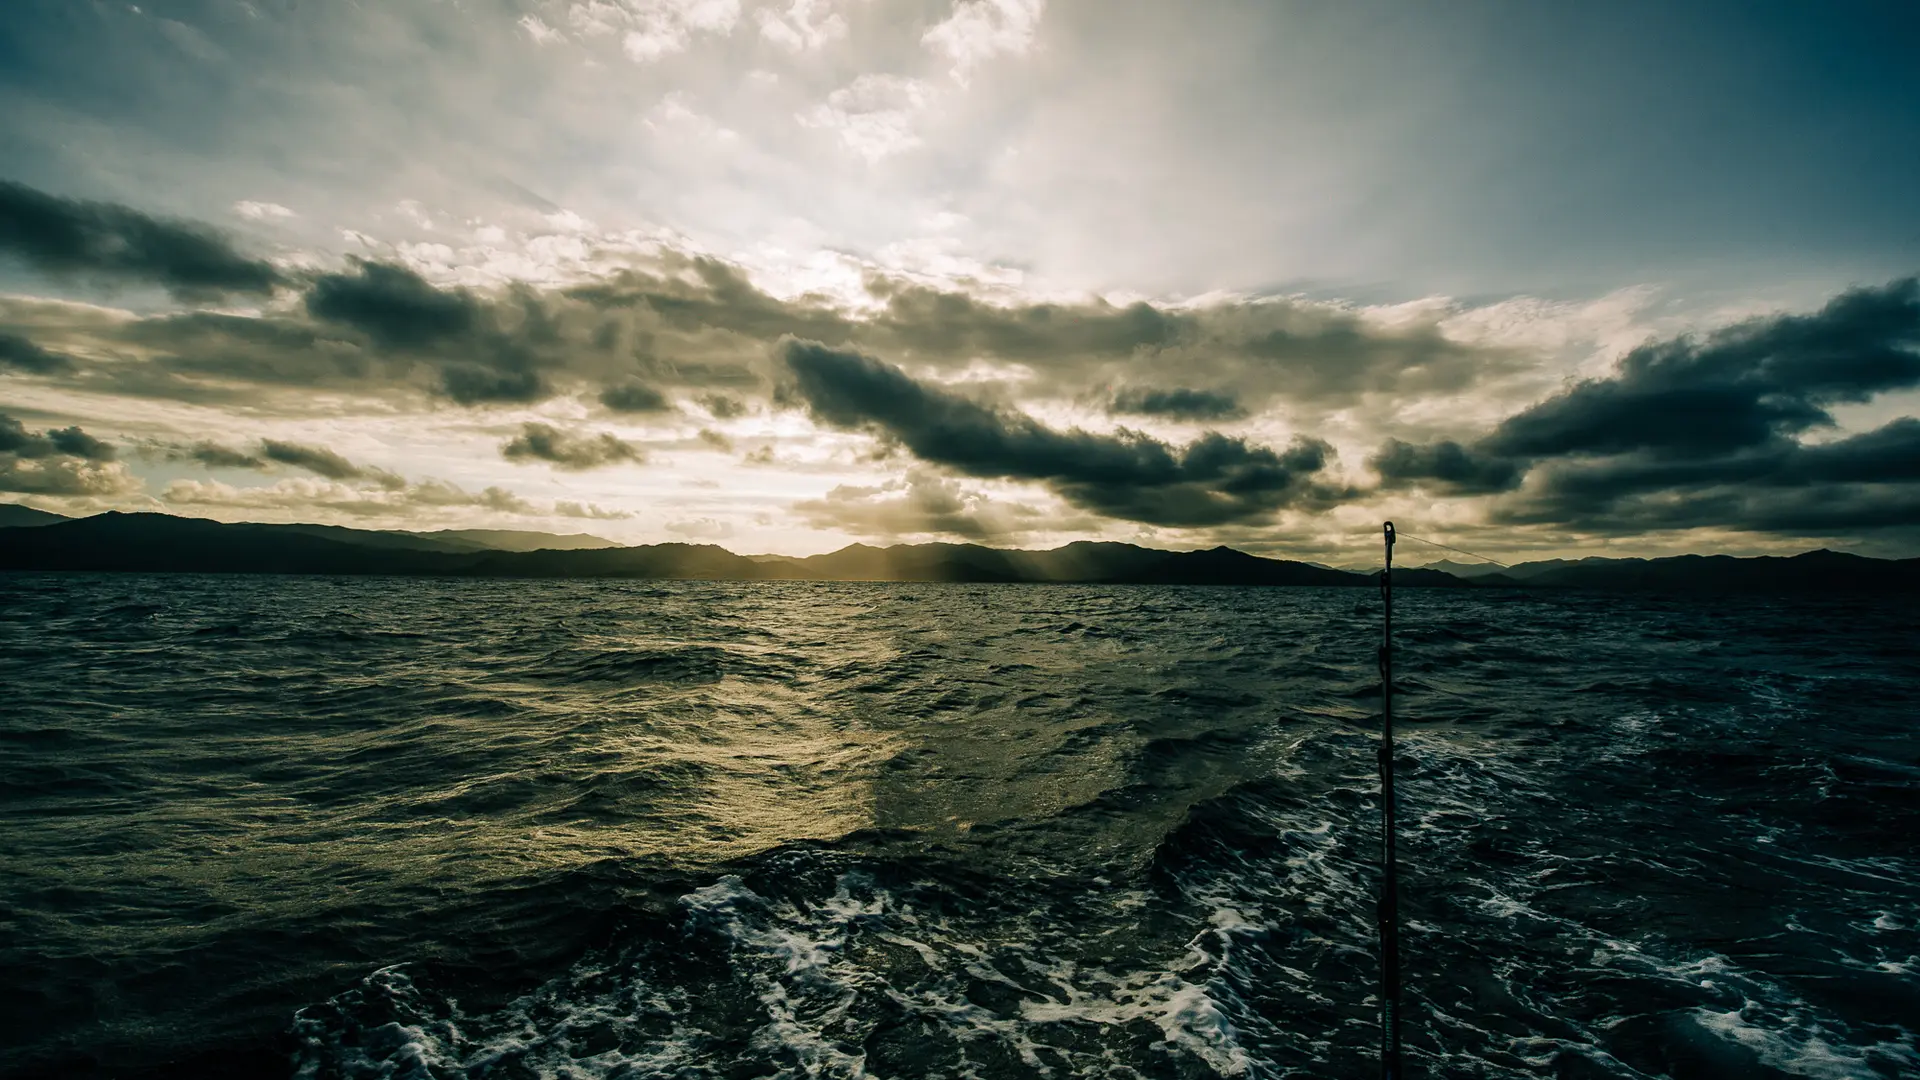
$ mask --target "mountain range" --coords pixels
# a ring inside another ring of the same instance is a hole
[[[1046,551],[998,549],[972,544],[935,543],[878,547],[858,544],[816,556],[739,555],[718,546],[672,543],[628,547],[591,535],[501,530],[388,531],[305,524],[227,523],[153,513],[105,513],[78,519],[0,503],[0,570],[29,570],[754,580],[914,581],[1136,584],[1369,586],[1375,575],[1304,562],[1262,557],[1224,547],[1191,551],[1169,551],[1111,542],[1078,542]],[[1677,556],[1672,558],[1551,560],[1505,567],[1443,563],[1395,570],[1394,584],[1404,587],[1609,589],[1643,591],[1909,591],[1920,589],[1920,559],[1883,560],[1823,550],[1790,557]]]

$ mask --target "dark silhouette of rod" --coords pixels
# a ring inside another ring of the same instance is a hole
[[[1396,535],[1392,521],[1384,522],[1385,559],[1380,579],[1384,613],[1383,634],[1378,656],[1383,698],[1383,719],[1378,751],[1378,763],[1381,785],[1382,839],[1382,884],[1377,917],[1381,946],[1381,1067],[1383,1080],[1398,1080],[1401,1076],[1399,924],[1397,877],[1392,694],[1392,556]]]

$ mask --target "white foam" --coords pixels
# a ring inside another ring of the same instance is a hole
[[[1821,1080],[1848,1080],[1877,1074],[1869,1063],[1869,1054],[1901,1063],[1907,1070],[1920,1069],[1920,1054],[1916,1054],[1911,1036],[1898,1043],[1879,1043],[1867,1050],[1840,1047],[1795,1025],[1784,1031],[1748,1021],[1742,1008],[1721,1012],[1704,1008],[1693,1011],[1693,1019],[1708,1031],[1753,1051],[1762,1064],[1790,1075]]]

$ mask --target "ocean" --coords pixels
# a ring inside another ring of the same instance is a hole
[[[0,1068],[8,1076],[409,1078],[1086,1077],[1339,1077],[1376,1075],[1377,597],[1371,590],[12,574],[0,576]],[[1639,597],[1548,591],[1401,590],[1395,608],[1407,1052],[1411,1075],[1491,1077],[1890,1077],[1920,1073],[1920,626],[1903,599]]]

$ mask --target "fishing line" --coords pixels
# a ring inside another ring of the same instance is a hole
[[[1417,541],[1432,546],[1476,558],[1506,568],[1510,565],[1496,559],[1449,545],[1402,533],[1398,537]]]

